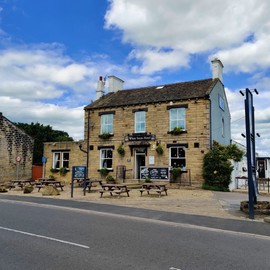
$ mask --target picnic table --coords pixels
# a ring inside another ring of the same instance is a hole
[[[92,179],[86,179],[85,184],[83,191],[86,191],[84,190],[88,189],[88,193],[90,193],[91,188],[92,188],[94,183],[98,183],[102,188],[102,180]]]
[[[50,185],[50,186],[54,186],[56,188],[60,188],[63,192],[63,188],[64,186],[61,181],[57,181],[52,179],[48,179],[40,178],[38,182],[35,183],[37,188],[38,188],[38,193],[42,187]]]
[[[166,184],[150,183],[145,183],[141,185],[143,186],[139,189],[139,190],[141,194],[142,197],[143,192],[147,192],[148,195],[150,195],[150,192],[154,192],[159,194],[159,198],[161,195],[161,193],[165,193],[166,197],[167,195],[167,189]]]
[[[31,184],[32,180],[26,179],[27,180],[22,179],[18,179],[16,180],[11,180],[10,183],[9,190],[11,190],[11,189],[16,187],[17,186],[22,188],[23,190],[23,187],[27,184]]]
[[[128,198],[129,196],[130,189],[128,189],[127,185],[123,184],[102,184],[102,190],[99,191],[101,196],[99,197],[102,197],[104,193],[110,193],[111,196],[113,196],[113,194],[118,195],[118,198],[120,198],[120,196],[122,193],[126,193]]]

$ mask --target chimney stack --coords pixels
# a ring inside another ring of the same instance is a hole
[[[109,82],[109,93],[112,92],[117,92],[119,90],[123,90],[123,87],[124,81],[117,77],[112,75],[113,76],[108,76]]]
[[[97,84],[96,96],[96,100],[97,99],[101,98],[104,94],[104,90],[105,82],[104,83],[103,79],[101,75],[99,78],[99,80]]]
[[[224,67],[222,63],[218,58],[214,58],[211,62],[212,62],[212,78],[213,80],[217,78],[223,83],[223,77],[222,75],[223,71],[223,67]]]

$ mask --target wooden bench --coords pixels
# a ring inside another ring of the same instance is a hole
[[[101,199],[104,193],[110,193],[111,197],[112,196],[112,192],[115,190],[99,190],[100,196]]]
[[[129,198],[129,195],[130,189],[121,189],[119,190],[114,190],[113,192],[118,195],[119,199],[121,197],[119,196],[123,193],[126,193]]]
[[[166,195],[167,197],[167,188],[163,189],[165,188],[157,189],[159,188],[154,188],[148,189],[143,188],[139,189],[139,190],[141,194],[142,197],[143,192],[147,191],[145,192],[149,193],[147,194],[150,195],[150,192],[155,192],[159,194],[159,198],[160,197],[162,192],[164,192]]]
[[[43,184],[45,183],[36,183],[35,186],[36,184],[36,188],[38,188],[38,193],[42,187],[46,186],[46,185],[55,187],[56,188],[61,188],[61,191],[64,191],[63,188],[65,185],[61,183],[51,183],[45,184],[47,183]]]

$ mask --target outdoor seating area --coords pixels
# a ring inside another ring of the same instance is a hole
[[[105,180],[97,179],[74,179],[73,188],[71,184],[66,184],[62,181],[50,178],[41,178],[34,180],[24,180],[22,179],[9,181],[6,186],[9,191],[23,191],[25,186],[28,185],[32,186],[33,188],[32,194],[39,193],[43,188],[47,186],[51,186],[58,190],[62,192],[64,191],[70,193],[72,188],[76,191],[76,193],[84,196],[88,196],[95,197],[96,195],[100,198],[117,198],[130,197],[130,193],[132,192],[132,197],[148,197],[159,198],[163,196],[168,196],[168,192],[167,184],[161,183],[147,183],[140,181],[133,183],[109,183]]]
[[[23,191],[26,186],[32,186],[32,187],[37,189],[38,192],[43,188],[46,186],[52,186],[56,188],[57,189],[61,189],[59,190],[64,191],[64,184],[62,181],[58,181],[54,179],[50,178],[39,178],[34,181],[31,179],[20,179],[12,180],[5,182],[2,183],[2,186],[6,187],[10,191],[19,189]]]

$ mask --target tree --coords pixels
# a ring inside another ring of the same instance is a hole
[[[21,123],[17,122],[19,123],[14,123],[16,126],[25,131],[25,133],[31,136],[34,140],[33,164],[36,164],[41,163],[42,159],[43,153],[44,142],[48,142],[69,141],[73,141],[73,138],[69,136],[70,135],[66,132],[58,130],[53,130],[51,126],[47,125],[47,126],[42,125],[44,124],[36,123],[34,125],[33,121],[31,124]]]
[[[231,145],[225,146],[221,145],[216,142],[214,142],[211,150],[204,156],[203,167],[203,176],[205,181],[203,187],[203,188],[207,189],[223,191],[229,191],[229,185],[231,181],[231,174],[233,170],[233,166],[232,166],[230,161],[231,159],[238,162],[243,158],[244,152],[235,145]]]

